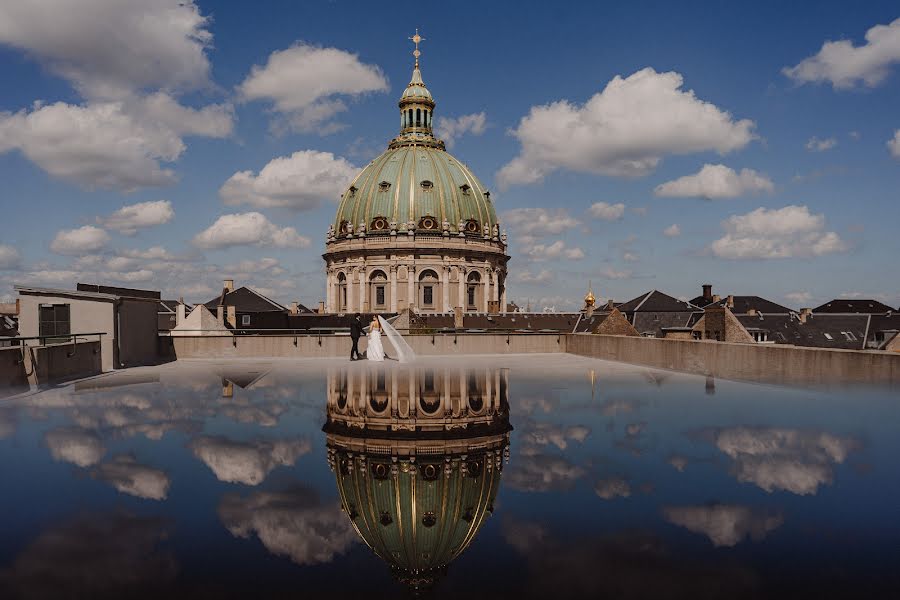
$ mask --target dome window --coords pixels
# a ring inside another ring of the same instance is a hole
[[[464,184],[460,186],[461,193],[465,195],[469,195],[471,188],[468,184]]]
[[[425,513],[422,519],[422,524],[427,528],[433,527],[436,524],[437,520],[434,512],[429,511]]]
[[[393,520],[390,514],[386,511],[382,511],[379,518],[379,521],[381,525],[386,527],[392,524]]]
[[[388,479],[389,474],[390,470],[389,466],[383,463],[374,463],[371,467],[372,474],[376,480],[384,480]]]
[[[354,187],[356,186],[351,186],[348,191],[350,197],[354,197],[356,192],[358,188]]]
[[[338,229],[340,234],[344,234],[348,233],[348,226],[349,224],[347,220],[341,220],[340,224]]]
[[[428,191],[432,189],[433,189],[434,185],[432,181],[428,180],[422,180],[421,185],[422,189]]]
[[[436,218],[432,216],[425,216],[420,219],[419,228],[428,231],[438,230],[438,222]]]
[[[480,232],[480,227],[478,221],[474,219],[469,219],[465,225],[465,232],[472,234],[476,234]]]
[[[420,467],[421,475],[425,481],[433,481],[437,480],[440,473],[440,469],[438,465],[432,464],[421,464]]]
[[[383,231],[389,228],[389,224],[386,218],[382,216],[379,216],[372,220],[371,227],[371,231]]]
[[[383,192],[385,192],[389,190],[391,186],[391,183],[386,181],[382,181],[379,185],[379,190]]]

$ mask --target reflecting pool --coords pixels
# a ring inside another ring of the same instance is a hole
[[[900,412],[895,392],[875,387],[791,388],[726,381],[563,355],[521,357],[425,358],[412,364],[331,361],[190,361],[130,370],[0,401],[0,598],[255,597],[618,598],[900,597]]]

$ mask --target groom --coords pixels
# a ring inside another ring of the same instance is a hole
[[[351,361],[359,360],[360,356],[358,345],[359,340],[363,332],[363,328],[360,315],[357,313],[351,322],[350,329],[350,334],[352,342],[352,347],[350,357]]]

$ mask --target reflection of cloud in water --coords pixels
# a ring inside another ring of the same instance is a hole
[[[83,468],[95,465],[101,460],[106,450],[100,438],[92,432],[77,428],[61,428],[48,431],[45,435],[45,441],[54,459],[71,463]]]
[[[118,491],[145,499],[162,500],[166,498],[170,484],[170,479],[164,471],[138,463],[134,457],[126,455],[115,456],[110,462],[103,463],[93,470],[93,476],[112,485]]]
[[[617,477],[612,477],[597,482],[594,488],[596,495],[605,500],[610,500],[618,497],[627,498],[631,496],[631,487],[627,480]]]
[[[632,438],[639,437],[646,427],[647,423],[645,422],[635,423],[627,424],[625,430],[627,436]]]
[[[544,454],[536,454],[529,456],[521,456],[511,464],[508,474],[504,474],[504,483],[513,489],[524,492],[542,492],[568,489],[574,482],[585,474],[585,470],[581,467],[573,464],[563,458]]]
[[[734,427],[706,430],[700,433],[710,437],[718,449],[733,459],[732,471],[739,481],[752,483],[766,491],[784,490],[800,495],[816,494],[819,486],[833,482],[833,465],[843,463],[849,453],[860,446],[858,441],[849,437],[840,437],[826,432],[777,428],[749,427]]]
[[[684,472],[689,463],[688,459],[682,455],[672,454],[667,460],[668,464],[669,464],[679,472]]]
[[[714,504],[705,506],[666,507],[662,510],[665,518],[672,523],[684,527],[690,531],[704,535],[717,547],[732,547],[748,536],[757,541],[761,540],[770,532],[782,525],[784,520],[780,513],[764,512],[756,511],[747,506]]]
[[[0,440],[10,437],[14,434],[16,427],[16,415],[12,408],[8,408],[0,407]]]
[[[250,485],[259,485],[276,466],[291,466],[301,456],[311,451],[311,444],[307,439],[293,440],[259,440],[248,442],[233,441],[220,436],[204,436],[193,441],[190,446],[196,456],[206,464],[220,481]]]
[[[532,598],[684,598],[738,598],[757,597],[758,580],[751,570],[732,564],[704,564],[683,556],[666,547],[660,538],[648,532],[624,531],[609,535],[554,535],[551,529],[538,524],[506,518],[502,522],[502,535],[510,546],[527,561],[527,565],[508,585],[509,597]]]
[[[336,555],[344,553],[357,539],[350,521],[337,504],[321,504],[315,492],[304,487],[280,492],[257,492],[245,497],[232,493],[224,495],[218,510],[221,520],[231,534],[245,539],[255,533],[266,548],[273,554],[287,556],[296,563],[302,565],[325,563],[332,561]]]
[[[556,425],[548,423],[534,423],[523,427],[520,433],[520,440],[523,445],[544,446],[551,444],[564,451],[567,447],[569,440],[583,443],[590,434],[591,429],[583,425],[569,426]]]
[[[68,598],[133,597],[135,593],[148,596],[173,581],[177,571],[175,560],[171,554],[159,550],[158,546],[168,535],[167,522],[157,517],[141,517],[123,514],[81,516],[60,526],[44,531],[19,554],[8,568],[0,569],[0,596],[28,598]]]

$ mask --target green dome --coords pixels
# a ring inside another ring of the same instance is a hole
[[[488,191],[468,167],[441,148],[412,144],[403,144],[389,149],[362,170],[342,196],[334,224],[335,232],[344,233],[349,223],[357,233],[363,223],[369,233],[388,232],[393,221],[399,231],[406,231],[411,220],[418,231],[433,229],[440,233],[444,221],[448,221],[450,230],[458,233],[460,221],[466,233],[481,235],[485,225],[492,229],[497,222],[495,210]]]

